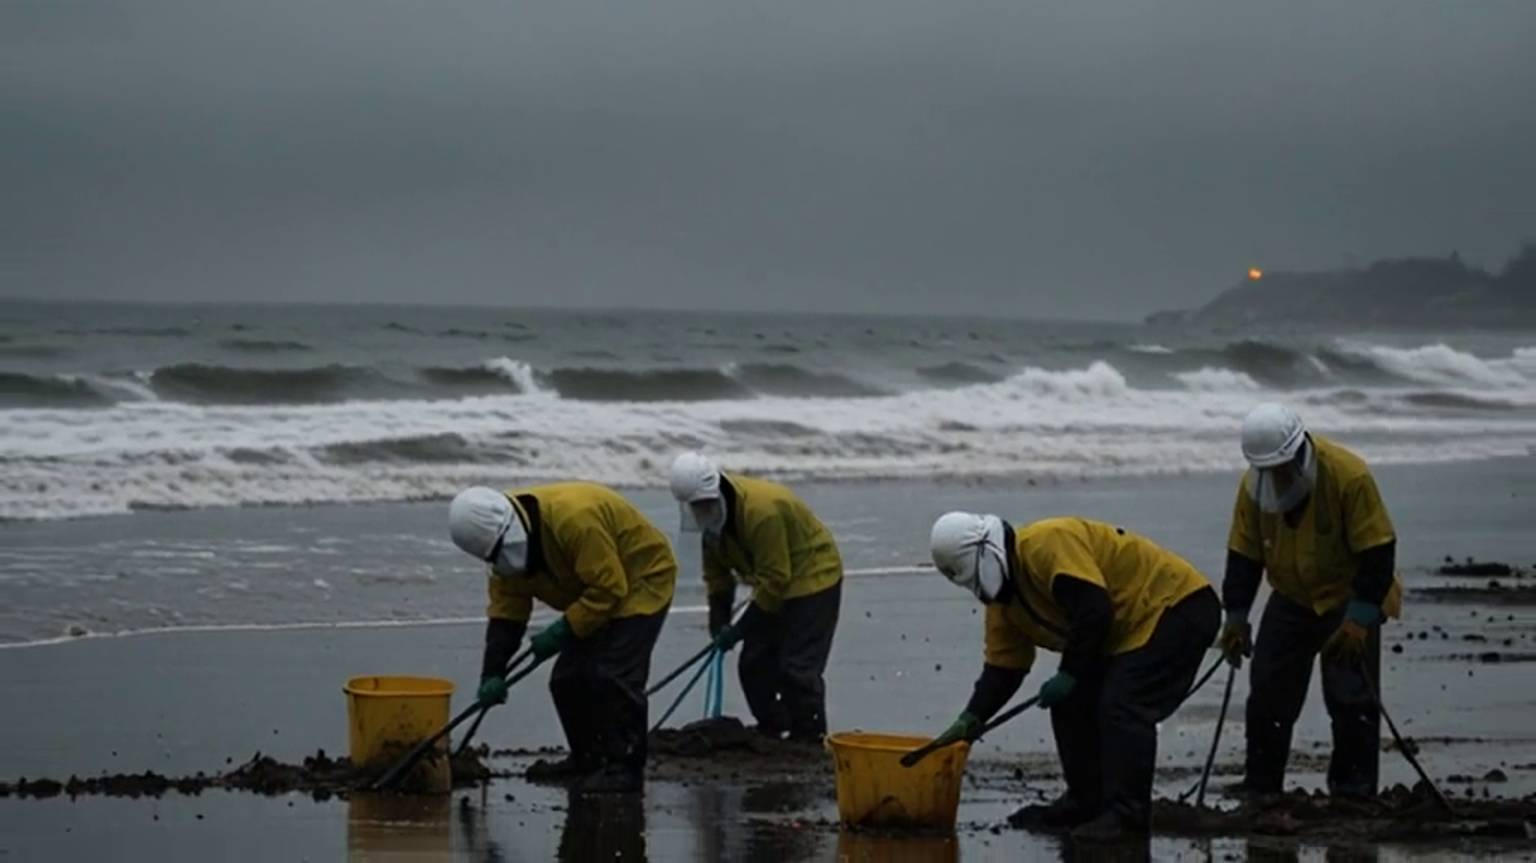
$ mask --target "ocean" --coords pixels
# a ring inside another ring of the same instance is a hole
[[[145,510],[438,499],[473,481],[504,485],[583,476],[626,488],[661,486],[674,453],[700,447],[736,469],[790,480],[1075,478],[1172,474],[1237,468],[1238,419],[1256,401],[1277,397],[1293,402],[1313,425],[1347,440],[1375,463],[1417,463],[1529,454],[1536,439],[1536,333],[1210,333],[1118,324],[1012,320],[373,306],[131,305],[0,302],[0,521],[123,515]]]
[[[945,508],[984,508],[1017,519],[1072,513],[1119,521],[1175,549],[1216,578],[1241,462],[1235,439],[1241,415],[1260,398],[1287,398],[1319,429],[1371,459],[1403,537],[1402,565],[1423,571],[1446,553],[1536,558],[1524,531],[1534,513],[1523,491],[1536,461],[1536,334],[1227,334],[1074,322],[362,307],[11,305],[0,306],[0,646],[151,630],[476,621],[483,615],[483,574],[447,541],[443,501],[465,484],[587,478],[620,486],[663,530],[675,535],[677,511],[665,489],[667,464],[679,449],[702,446],[731,468],[790,479],[835,532],[851,576],[909,575],[926,564],[927,526]],[[694,546],[681,541],[678,610],[702,604]]]

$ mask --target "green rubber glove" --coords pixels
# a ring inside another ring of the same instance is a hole
[[[1384,615],[1380,606],[1360,600],[1351,600],[1346,607],[1346,617],[1363,627],[1368,627],[1380,624],[1384,619]]]
[[[555,622],[532,637],[530,644],[534,657],[538,662],[560,653],[572,636],[572,630],[566,618],[562,615]]]
[[[741,624],[723,626],[715,637],[714,645],[720,652],[728,652],[738,643],[742,640],[744,633]]]
[[[984,724],[980,718],[969,712],[962,712],[952,724],[934,740],[934,745],[946,745],[963,740],[972,740],[982,729]]]
[[[1323,646],[1321,653],[1325,661],[1352,667],[1357,666],[1364,658],[1372,628],[1382,621],[1383,615],[1379,606],[1353,599],[1347,606],[1345,618]]]
[[[1041,708],[1051,708],[1065,701],[1072,693],[1076,684],[1075,678],[1070,673],[1059,671],[1043,683],[1039,691],[1038,703]]]
[[[716,636],[714,643],[717,649],[723,652],[729,651],[749,633],[757,627],[766,623],[770,615],[754,602],[748,607],[735,624],[730,624],[728,612],[726,618],[726,623]]]
[[[490,676],[483,679],[480,684],[477,695],[478,703],[484,706],[506,703],[508,687],[505,679],[497,676]]]
[[[1252,642],[1251,627],[1246,618],[1246,612],[1235,612],[1229,611],[1224,625],[1218,637],[1218,646],[1226,661],[1235,668],[1241,668],[1244,657],[1252,657]]]

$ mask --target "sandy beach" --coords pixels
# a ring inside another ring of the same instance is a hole
[[[597,806],[507,776],[439,801],[316,800],[304,793],[269,797],[225,790],[140,800],[92,797],[0,800],[0,850],[13,859],[108,857],[129,848],[133,857],[219,856],[228,859],[425,859],[460,853],[481,859],[728,859],[998,859],[1064,853],[1057,839],[1002,828],[1016,806],[1060,791],[1046,714],[1031,711],[977,745],[955,839],[894,842],[838,832],[829,770],[817,757],[784,769],[688,773],[658,762],[642,803]],[[172,776],[228,770],[259,752],[284,760],[346,749],[343,680],[359,673],[408,673],[448,677],[465,693],[479,665],[478,577],[466,571],[462,579],[392,587],[384,605],[408,604],[412,593],[464,622],[277,628],[215,628],[84,639],[0,650],[0,685],[13,697],[0,719],[0,779],[154,771]],[[1447,553],[1528,565],[1536,553],[1523,494],[1536,470],[1526,459],[1381,470],[1380,478],[1402,538],[1401,566],[1410,589],[1407,618],[1387,628],[1383,687],[1388,708],[1404,732],[1420,740],[1426,766],[1453,796],[1519,797],[1536,791],[1536,733],[1530,726],[1536,604],[1518,577],[1491,591],[1487,579],[1443,579],[1431,571]],[[1087,513],[1132,524],[1183,553],[1216,577],[1231,477],[1211,474],[1161,480],[1124,480],[1045,487],[994,484],[950,488],[918,483],[813,485],[806,494],[842,532],[851,578],[828,679],[833,728],[933,733],[963,704],[979,663],[978,616],[969,597],[920,568],[923,522],[935,512],[958,504],[1024,517],[1060,512]],[[357,525],[430,539],[442,515],[438,503],[363,507],[210,511],[135,516],[134,535],[152,541],[156,522],[235,535],[247,522],[267,531],[285,523]],[[516,750],[488,761],[496,773],[520,773],[530,750],[562,743],[540,670],[486,721],[479,738],[496,750]],[[1222,693],[1218,679],[1161,726],[1158,795],[1175,796],[1189,786],[1206,752]],[[677,604],[654,656],[653,679],[678,664],[706,638],[693,570],[686,558]],[[122,550],[121,519],[4,526],[15,548],[42,548],[70,533],[88,555],[95,543]],[[1329,732],[1316,692],[1298,728],[1290,782],[1305,788],[1319,787]],[[1159,838],[1152,855],[1254,854],[1283,840]],[[1240,674],[1216,770],[1222,782],[1239,771],[1245,679]],[[660,493],[632,494],[656,521],[667,525],[677,512]],[[1414,781],[1409,765],[1391,752],[1382,755],[1383,785]],[[1384,859],[1447,852],[1442,846],[1383,849]],[[1513,853],[1507,844],[1468,840],[1464,853]],[[727,714],[747,715],[734,681],[725,697]],[[696,694],[673,723],[695,720],[702,708]]]

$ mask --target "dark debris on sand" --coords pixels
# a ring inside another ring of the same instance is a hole
[[[1259,835],[1368,842],[1418,842],[1451,840],[1463,838],[1526,839],[1526,823],[1536,818],[1536,796],[1518,799],[1457,800],[1454,812],[1447,812],[1437,801],[1428,787],[1421,782],[1412,789],[1398,784],[1374,799],[1331,797],[1321,792],[1294,791],[1262,804],[1224,811],[1159,799],[1154,806],[1155,832],[1165,835],[1208,836]]]
[[[1410,591],[1416,596],[1435,601],[1455,603],[1472,603],[1498,605],[1536,605],[1536,587],[1528,583],[1510,586],[1496,579],[1492,579],[1483,587],[1424,587],[1414,588]]]
[[[821,745],[788,741],[765,736],[732,716],[697,721],[675,729],[661,729],[650,734],[648,743],[651,759],[648,774],[653,778],[686,782],[693,780],[753,780],[822,782],[830,794],[832,770],[831,760]]]
[[[71,776],[66,780],[20,778],[16,783],[0,782],[0,797],[10,796],[43,798],[66,795],[72,798],[84,795],[120,797],[158,797],[170,791],[192,796],[213,789],[250,792],[267,795],[307,793],[319,802],[363,789],[374,779],[374,772],[354,770],[347,758],[331,758],[322,749],[297,764],[284,763],[258,752],[236,768],[223,773],[173,777],[150,771],[134,774],[104,774],[92,777]],[[494,775],[481,759],[483,753],[472,750],[452,759],[451,765],[454,785],[458,787],[474,785]]]
[[[1444,576],[1461,577],[1515,576],[1519,577],[1524,574],[1516,568],[1504,563],[1488,561],[1478,561],[1471,557],[1466,558],[1463,563],[1455,563],[1451,557],[1447,556],[1444,560],[1444,564],[1437,569],[1437,574]]]

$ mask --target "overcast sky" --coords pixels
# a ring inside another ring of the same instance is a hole
[[[1359,0],[1318,2],[971,0],[610,0],[346,0],[5,0],[0,3],[0,297],[369,301],[1006,314],[1119,318],[1205,301],[1251,266],[1325,268],[1395,255],[1451,252],[1496,268],[1536,231],[1536,9],[1533,0]]]

